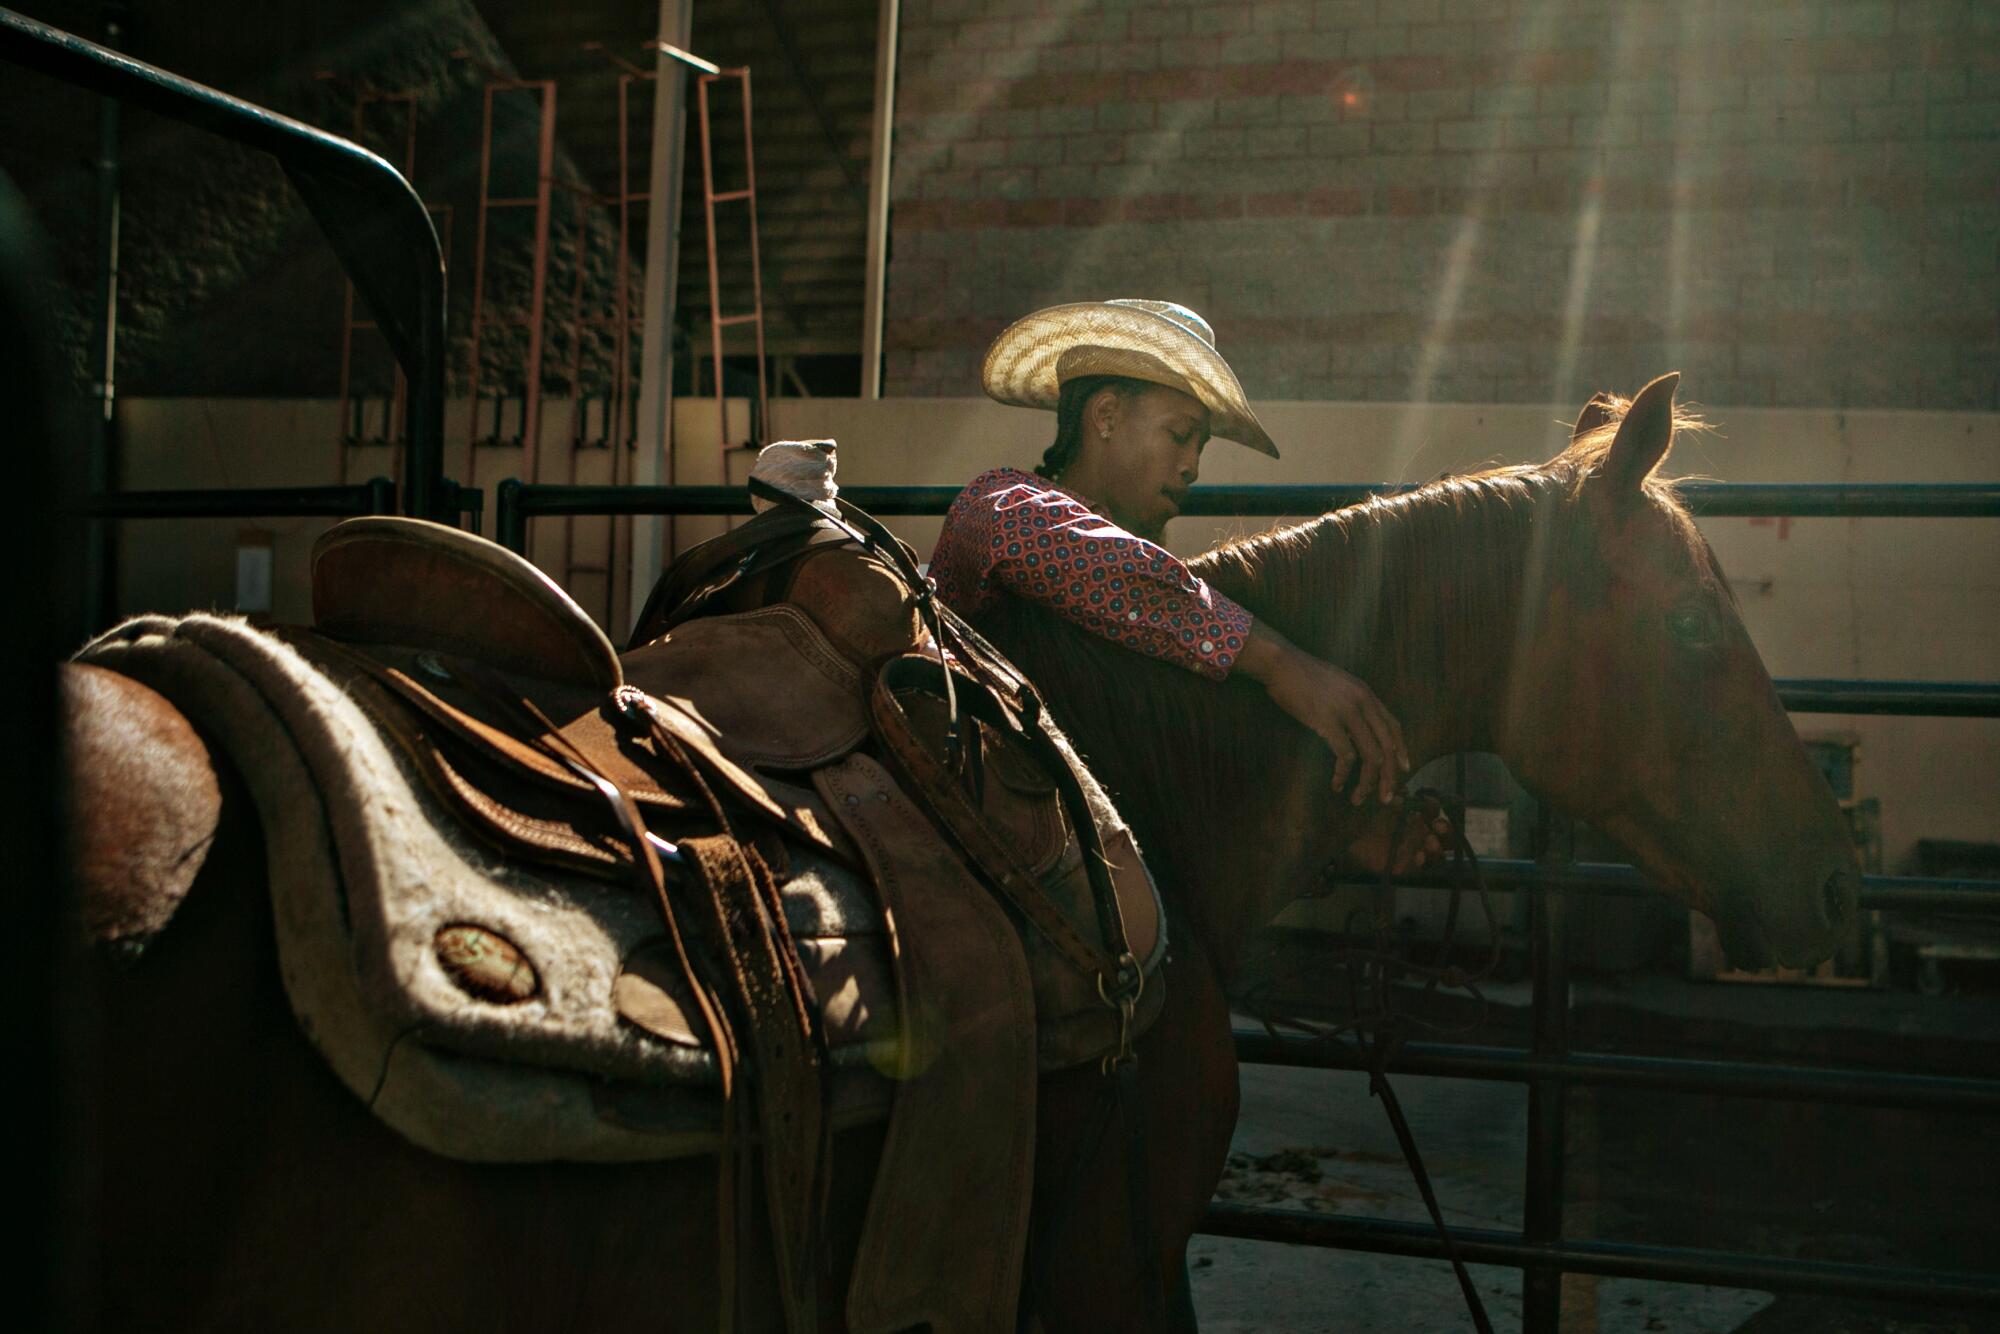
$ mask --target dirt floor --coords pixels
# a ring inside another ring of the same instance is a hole
[[[1579,1090],[1570,1095],[1565,1230],[1571,1236],[1727,1249],[1777,1256],[1986,1271],[2000,1267],[2000,1129],[1985,1117],[1608,1090]],[[1577,1048],[1811,1064],[1844,1063],[1965,1075],[2000,1075],[2000,999],[1685,982],[1659,974],[1579,984],[1571,1022]],[[1223,1198],[1422,1222],[1424,1213],[1385,1118],[1358,1075],[1247,1066],[1243,1073],[1244,1108]],[[1192,1247],[1193,1287],[1205,1334],[1470,1330],[1450,1269],[1440,1263],[1203,1237]],[[1678,1334],[1961,1334],[2000,1329],[2000,1313],[1880,1306],[1795,1295],[1572,1276],[1565,1282],[1564,1334],[1674,1331]],[[1485,1227],[1520,1227],[1526,1094],[1518,1085],[1406,1078],[1396,1082],[1450,1221]],[[1520,1276],[1513,1270],[1474,1270],[1499,1331],[1520,1328]],[[1526,986],[1498,988],[1497,1005],[1478,1041],[1524,1041]]]

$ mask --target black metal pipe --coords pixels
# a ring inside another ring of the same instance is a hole
[[[408,378],[409,394],[404,502],[409,513],[446,522],[454,519],[455,502],[442,477],[443,453],[445,275],[441,249],[429,212],[402,175],[385,160],[353,143],[5,9],[0,9],[0,58],[272,154],[299,191],[365,301]]]
[[[518,479],[510,477],[501,481],[496,488],[494,541],[524,557],[527,552],[527,520],[530,513],[523,508],[521,496],[524,486]]]
[[[1528,1242],[1521,1234],[1481,1228],[1452,1229],[1467,1262],[1524,1268],[1539,1266],[1569,1272],[1772,1291],[1791,1291],[1934,1306],[1990,1309],[2000,1306],[2000,1275],[1754,1256],[1735,1252],[1602,1241]],[[1443,1258],[1442,1243],[1428,1224],[1226,1204],[1210,1204],[1199,1230],[1211,1235],[1432,1259]]]
[[[1567,897],[1545,883],[1531,892],[1532,1050],[1541,1067],[1527,1082],[1527,1114],[1523,1222],[1525,1239],[1546,1247],[1561,1240],[1565,1178],[1567,1082],[1562,1072],[1568,1052],[1569,973],[1565,926]],[[1530,1263],[1523,1268],[1523,1334],[1555,1334],[1560,1325],[1562,1268],[1546,1263]],[[1568,864],[1574,838],[1569,820],[1550,817],[1546,807],[1542,811],[1539,859],[1550,870]]]
[[[1620,863],[1571,863],[1556,867],[1521,859],[1482,859],[1480,869],[1490,891],[1515,892],[1541,885],[1611,897],[1648,897],[1660,892],[1636,867]],[[1981,913],[2000,912],[2000,881],[1968,879],[1863,875],[1859,906],[1868,910]],[[1439,890],[1469,889],[1469,881],[1461,874],[1442,868],[1418,875],[1397,878],[1398,887]],[[1348,882],[1365,887],[1376,884],[1373,878]]]
[[[1563,1057],[1542,1057],[1525,1048],[1414,1042],[1403,1045],[1389,1068],[1391,1074],[1527,1083],[1544,1078],[1560,1078],[1574,1085],[1942,1111],[2000,1112],[2000,1080],[1872,1071],[1598,1053],[1573,1053]],[[1344,1046],[1301,1037],[1273,1036],[1260,1030],[1236,1029],[1234,1036],[1239,1062],[1291,1068],[1366,1071],[1366,1065]]]
[[[1775,681],[1782,703],[1792,712],[1945,717],[2000,717],[2000,683],[1787,679]]]
[[[163,490],[116,492],[89,497],[80,508],[85,516],[106,519],[210,518],[284,516],[353,516],[394,511],[394,484],[384,477],[367,482],[344,486],[298,487],[213,490]]]
[[[1864,517],[1889,518],[2000,517],[2000,483],[1751,484],[1689,481],[1678,488],[1681,496],[1695,514],[1713,517]]]
[[[90,363],[95,409],[88,454],[86,491],[107,491],[115,485],[117,351],[120,262],[122,104],[113,97],[99,98],[96,173],[97,286]],[[93,522],[86,525],[85,596],[93,623],[109,623],[116,603],[115,574],[117,567],[116,533],[109,525]],[[115,48],[121,41],[127,7],[123,0],[107,0],[102,9],[105,46]]]
[[[1689,483],[1681,489],[1695,513],[1716,516],[1858,517],[2000,517],[2000,484],[1805,484],[1785,485]],[[734,485],[642,487],[535,485],[522,487],[515,498],[522,516],[573,514],[741,515],[752,512],[746,491]],[[1317,485],[1197,486],[1181,512],[1189,516],[1275,517],[1313,515],[1378,496],[1411,491],[1415,486],[1351,484]],[[941,516],[960,489],[950,486],[859,486],[842,488],[842,495],[864,508],[882,515]]]
[[[754,512],[746,489],[741,486],[707,485],[659,486],[600,486],[518,483],[500,494],[502,524],[510,515],[517,524],[534,517],[565,515],[611,515],[740,516]],[[910,487],[853,487],[843,487],[840,495],[874,514],[890,516],[940,516],[962,488],[946,486]]]

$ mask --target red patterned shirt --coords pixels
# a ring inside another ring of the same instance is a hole
[[[929,569],[941,597],[961,614],[974,615],[1003,592],[1041,603],[1086,629],[1135,650],[1220,680],[1228,675],[1250,633],[1251,617],[1243,607],[1203,583],[1172,553],[1113,524],[1080,499],[1040,477],[1011,468],[997,468],[975,477],[950,506]]]

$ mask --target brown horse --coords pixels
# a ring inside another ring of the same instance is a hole
[[[1459,477],[1214,551],[1197,562],[1204,576],[1310,649],[1364,677],[1402,721],[1416,760],[1467,748],[1495,751],[1540,795],[1618,838],[1665,888],[1715,916],[1736,961],[1805,964],[1828,955],[1852,910],[1857,864],[1834,802],[1785,717],[1706,547],[1668,486],[1650,479],[1674,431],[1671,376],[1545,465]],[[421,1154],[373,1121],[296,1031],[277,975],[257,835],[225,784],[219,833],[187,905],[136,966],[100,970],[96,1132],[102,1324],[174,1328],[714,1328],[714,1174],[701,1159],[644,1166],[473,1166]],[[1036,680],[1148,849],[1168,906],[1172,937],[1165,1010],[1139,1046],[1139,1137],[1084,1138],[1102,1087],[1094,1067],[1044,1078],[1039,1094],[1032,1306],[1043,1330],[1192,1328],[1183,1253],[1220,1175],[1237,1112],[1236,1069],[1225,995],[1243,939],[1383,815],[1334,796],[1328,752],[1244,682],[1218,688],[1017,606],[987,626]],[[829,1263],[822,1284],[826,1328],[842,1329],[841,1298],[881,1132],[849,1132],[837,1147]],[[194,744],[157,725],[149,730],[168,809]],[[742,1327],[775,1328],[767,1260],[751,1259]],[[1135,1218],[1126,1154],[1143,1142],[1148,1216]],[[122,799],[141,799],[149,760],[127,750]],[[205,843],[198,818],[162,849]],[[101,830],[86,798],[86,841]]]

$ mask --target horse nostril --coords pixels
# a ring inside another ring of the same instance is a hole
[[[1858,889],[1857,878],[1845,870],[1832,873],[1825,881],[1822,889],[1824,918],[1829,925],[1840,925],[1846,921],[1849,907]]]

